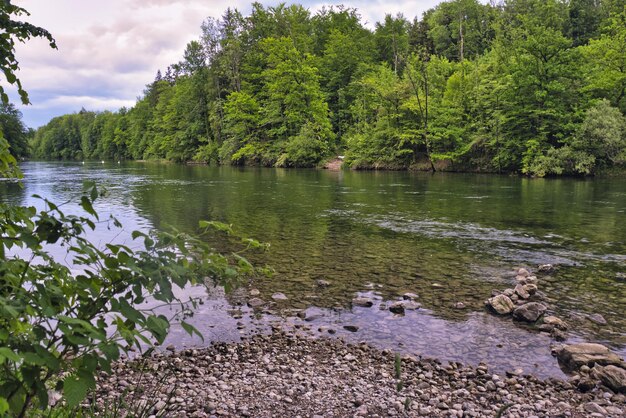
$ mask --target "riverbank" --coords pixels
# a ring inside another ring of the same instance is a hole
[[[275,331],[272,335],[257,335],[240,343],[216,344],[204,349],[190,349],[175,352],[172,347],[147,359],[122,362],[115,364],[112,375],[102,374],[99,378],[95,404],[101,408],[115,404],[123,397],[132,411],[161,416],[184,417],[238,416],[249,417],[337,417],[362,416],[494,417],[502,410],[502,417],[549,417],[558,416],[581,417],[623,417],[626,413],[626,397],[601,387],[582,394],[570,383],[555,379],[543,381],[530,376],[517,376],[514,371],[505,375],[494,375],[485,364],[474,368],[457,363],[445,364],[433,359],[404,356],[398,364],[394,353],[387,350],[380,351],[364,344],[350,345],[337,338],[316,338]]]

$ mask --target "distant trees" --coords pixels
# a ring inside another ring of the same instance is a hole
[[[200,38],[187,44],[181,61],[172,65],[148,86],[133,108],[113,113],[86,113],[61,117],[38,131],[32,144],[35,156],[51,158],[159,158],[172,160],[279,166],[314,166],[336,153],[346,154],[346,163],[353,167],[475,170],[524,173],[531,175],[590,173],[622,163],[622,149],[608,158],[579,144],[590,134],[591,120],[598,120],[596,109],[606,110],[606,123],[619,129],[618,116],[626,113],[626,14],[624,0],[508,0],[486,4],[477,0],[446,1],[410,21],[401,15],[388,15],[368,31],[355,9],[340,7],[324,8],[313,15],[300,5],[266,7],[256,2],[249,17],[229,8],[220,19],[207,19],[202,25]],[[545,170],[545,162],[557,159],[564,164]],[[608,142],[619,148],[623,143],[615,139]],[[577,170],[574,158],[585,162]]]

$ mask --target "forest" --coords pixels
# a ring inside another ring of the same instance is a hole
[[[508,0],[486,4],[475,0],[446,1],[412,19],[401,14],[386,16],[370,28],[355,9],[340,6],[324,8],[314,13],[298,4],[267,7],[255,2],[248,16],[229,8],[220,19],[207,18],[201,26],[198,39],[187,44],[182,60],[157,73],[132,108],[122,108],[115,112],[84,110],[55,118],[35,132],[28,131],[11,105],[2,107],[0,124],[16,156],[43,159],[164,160],[199,163],[288,167],[315,167],[339,155],[344,156],[344,166],[357,169],[405,169],[518,173],[534,176],[559,175],[591,175],[625,167],[626,151],[626,0]]]

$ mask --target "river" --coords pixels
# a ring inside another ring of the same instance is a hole
[[[256,264],[267,264],[275,270],[273,277],[259,277],[247,286],[225,295],[220,289],[186,288],[185,292],[205,299],[191,320],[209,340],[235,340],[251,332],[269,330],[271,326],[310,327],[312,333],[336,336],[406,353],[474,364],[484,361],[500,372],[518,367],[542,377],[563,376],[550,352],[551,336],[505,318],[486,313],[483,303],[494,289],[514,287],[514,269],[522,266],[534,271],[539,264],[552,263],[558,271],[538,281],[551,311],[571,324],[568,341],[599,341],[626,357],[626,179],[531,179],[506,176],[444,173],[368,172],[187,166],[151,163],[74,163],[26,162],[22,166],[25,177],[21,188],[11,183],[0,183],[0,199],[23,205],[41,205],[33,193],[57,202],[67,202],[64,211],[76,212],[83,181],[90,180],[109,190],[107,196],[99,200],[95,208],[103,215],[114,214],[124,225],[124,231],[99,227],[93,239],[101,243],[113,241],[129,242],[131,230],[159,228],[166,224],[187,232],[195,232],[199,219],[217,220],[232,224],[236,230],[271,245],[269,252],[249,255]],[[416,293],[422,308],[399,316],[379,307],[400,299],[405,292]],[[203,344],[175,327],[168,341],[182,347]],[[250,287],[260,290],[259,297],[269,303],[264,310],[256,312],[246,306]],[[351,300],[360,294],[374,299],[374,307],[352,307]],[[585,317],[597,312],[609,322],[601,327]],[[273,302],[271,296],[280,291],[289,299]],[[301,312],[318,317],[305,322],[296,315]],[[344,324],[359,327],[357,333],[343,329]],[[466,309],[454,309],[455,302],[464,302]],[[317,286],[318,279],[330,282],[328,287]]]

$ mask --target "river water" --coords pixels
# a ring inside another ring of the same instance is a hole
[[[275,271],[273,277],[260,277],[232,293],[199,287],[183,291],[205,299],[191,320],[205,336],[205,340],[236,340],[250,332],[265,331],[277,326],[309,329],[311,333],[343,338],[350,342],[365,342],[395,351],[473,364],[485,361],[497,372],[520,367],[541,377],[564,376],[550,353],[551,336],[506,318],[486,313],[483,302],[495,290],[514,286],[514,269],[522,266],[535,271],[538,264],[551,263],[558,267],[557,272],[538,281],[551,312],[570,323],[569,342],[590,341],[604,343],[626,357],[626,179],[533,179],[490,175],[390,172],[365,172],[186,166],[150,163],[67,163],[29,162],[22,165],[25,178],[21,188],[11,183],[0,183],[0,199],[18,204],[42,206],[33,193],[57,202],[66,202],[65,212],[76,212],[83,181],[92,180],[109,192],[95,207],[102,215],[113,214],[125,225],[123,230],[100,228],[92,238],[99,242],[129,242],[131,230],[157,228],[169,225],[193,233],[201,219],[225,221],[246,235],[270,244],[269,252],[248,255],[254,263],[270,265]],[[399,299],[406,292],[416,293],[422,308],[399,316],[379,307]],[[175,327],[168,341],[180,346],[203,345]],[[256,312],[246,306],[249,288],[256,288],[267,305]],[[375,300],[373,308],[352,307],[351,300],[361,294]],[[597,312],[609,322],[601,327],[585,317]],[[281,291],[289,299],[273,302],[271,295]],[[215,239],[217,249],[228,250],[231,244]],[[359,327],[356,333],[343,329],[344,324]],[[464,302],[466,309],[454,309],[455,302]],[[317,286],[318,279],[330,282],[328,287]],[[304,322],[297,314],[316,317]]]

